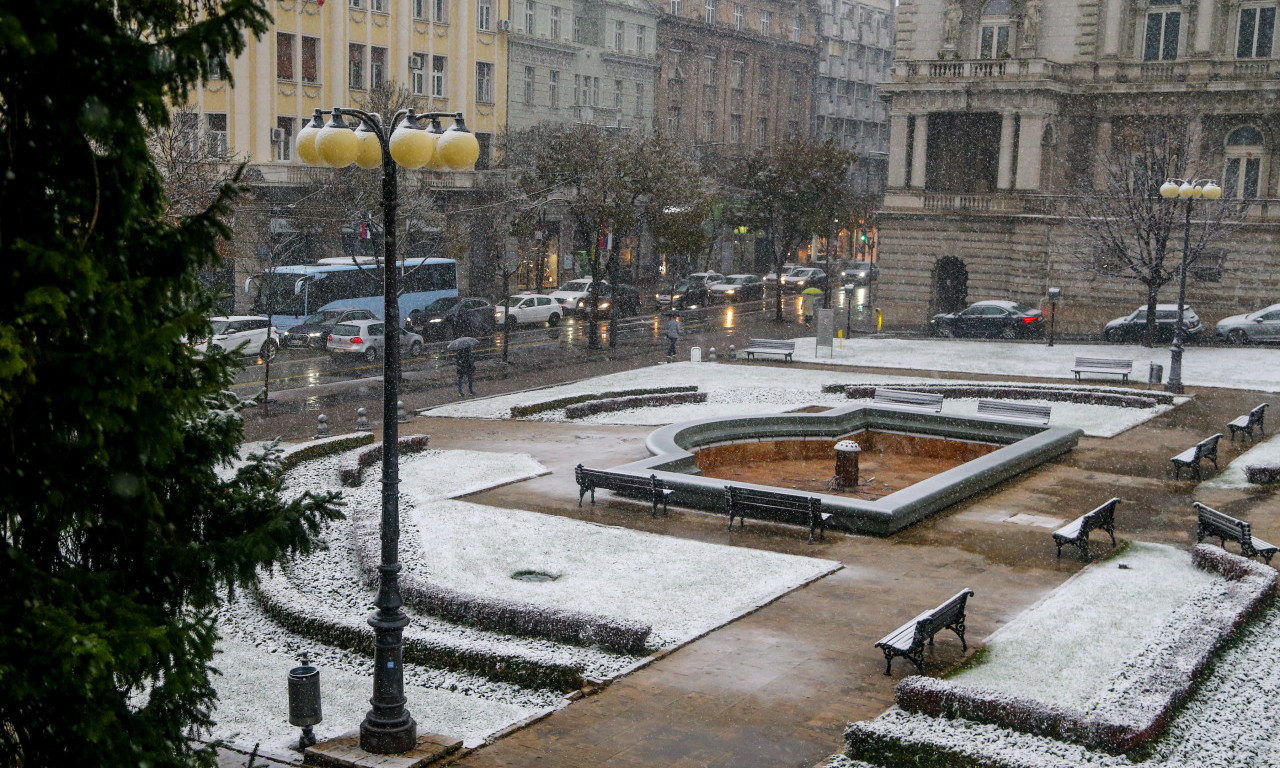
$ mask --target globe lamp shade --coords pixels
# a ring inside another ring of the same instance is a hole
[[[1194,196],[1194,186],[1188,182],[1183,182],[1178,191],[1178,197],[1185,199],[1189,199]]]
[[[364,169],[373,169],[379,167],[382,161],[382,150],[380,142],[376,133],[362,122],[355,134],[357,142],[357,152],[355,160],[356,165]]]
[[[427,131],[433,138],[433,142],[434,152],[425,167],[429,170],[434,171],[445,171],[449,169],[445,163],[439,149],[439,140],[443,133],[439,120],[433,117]]]
[[[437,150],[444,164],[451,170],[469,170],[473,168],[479,156],[479,146],[477,138],[465,129],[461,130],[455,125],[446,130],[439,140]]]
[[[335,167],[345,167],[350,165],[355,161],[358,151],[358,140],[342,118],[341,113],[336,110],[334,116],[324,128],[316,135],[315,144],[318,153],[325,164]]]
[[[1214,182],[1208,182],[1203,189],[1203,197],[1208,200],[1216,200],[1222,197],[1223,189]]]
[[[389,142],[392,159],[399,165],[407,169],[417,169],[427,165],[435,153],[436,138],[410,117],[405,119],[393,132]]]
[[[296,147],[298,155],[307,165],[315,166],[324,165],[319,155],[315,145],[315,139],[321,128],[318,117],[306,124],[298,134],[296,140]]]

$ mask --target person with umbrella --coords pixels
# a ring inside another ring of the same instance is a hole
[[[667,358],[673,358],[676,353],[676,345],[682,329],[679,317],[673,312],[668,312],[668,320],[665,329],[665,333],[669,342],[669,346],[667,354]]]
[[[455,352],[455,364],[458,377],[457,385],[459,398],[465,397],[462,387],[463,380],[466,379],[469,394],[474,396],[474,378],[475,366],[472,352],[472,348],[479,343],[477,338],[469,337],[459,337],[447,345],[447,349]]]
[[[815,305],[819,304],[819,301],[823,293],[822,290],[815,288],[808,288],[802,292],[802,313],[803,323],[807,325],[813,321],[815,310]]]

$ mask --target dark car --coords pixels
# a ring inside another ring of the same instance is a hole
[[[639,314],[641,307],[641,300],[638,292],[634,287],[623,284],[616,285],[604,284],[601,289],[601,294],[598,300],[598,310],[602,313],[608,313],[612,304],[618,303],[618,316],[631,316]]]
[[[320,349],[325,349],[326,339],[336,325],[352,321],[376,319],[375,315],[368,310],[335,308],[321,310],[304,318],[302,322],[289,328],[285,340],[286,347],[295,348],[314,347]]]
[[[462,336],[478,337],[493,334],[495,326],[495,307],[485,299],[472,297],[442,297],[424,308],[410,313],[409,324],[413,330],[429,340],[453,339]]]
[[[765,282],[758,276],[753,274],[734,274],[728,276],[718,283],[714,284],[710,287],[713,298],[720,302],[740,302],[764,299]]]
[[[1105,340],[1111,342],[1136,341],[1141,340],[1145,331],[1147,312],[1147,306],[1142,306],[1129,315],[1111,320],[1104,328],[1103,335]],[[1167,342],[1173,339],[1178,313],[1176,304],[1157,304],[1155,324],[1156,341]],[[1183,304],[1183,317],[1186,328],[1185,339],[1193,339],[1200,335],[1203,330],[1203,326],[1198,316],[1190,306]]]
[[[668,294],[671,307],[683,310],[707,306],[712,303],[711,292],[709,287],[703,280],[686,278],[679,281]]]
[[[848,285],[866,285],[878,280],[879,272],[878,264],[872,262],[858,261],[844,262],[839,273],[843,284]]]
[[[935,315],[930,321],[930,327],[933,333],[940,336],[997,337],[1008,339],[1039,336],[1043,334],[1045,322],[1040,310],[1010,301],[979,301],[957,313]]]

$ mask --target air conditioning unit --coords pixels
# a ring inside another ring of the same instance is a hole
[[[498,26],[497,28],[499,32],[510,32],[512,28],[512,22],[508,19],[498,20]]]
[[[415,54],[417,53],[409,55],[409,70],[420,70],[425,69],[426,57],[424,54]]]
[[[286,132],[280,128],[270,128],[270,140],[274,143],[279,143],[286,140]]]

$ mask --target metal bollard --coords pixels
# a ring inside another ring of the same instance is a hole
[[[298,749],[305,749],[317,742],[312,726],[321,723],[322,717],[319,670],[310,664],[305,654],[302,659],[302,665],[291,669],[288,675],[289,723],[303,729],[298,745]]]
[[[710,347],[708,353],[708,361],[713,362],[717,361],[717,355],[715,347]]]
[[[735,345],[731,344],[728,351],[728,359],[732,362],[737,360],[737,357]]]
[[[371,428],[366,409],[362,407],[357,410],[356,429],[358,431],[370,431]]]
[[[322,437],[330,435],[330,425],[329,427],[327,416],[321,413],[317,418],[317,424],[316,437]]]
[[[403,401],[397,401],[397,421],[400,423],[407,423],[411,420],[408,415]]]

